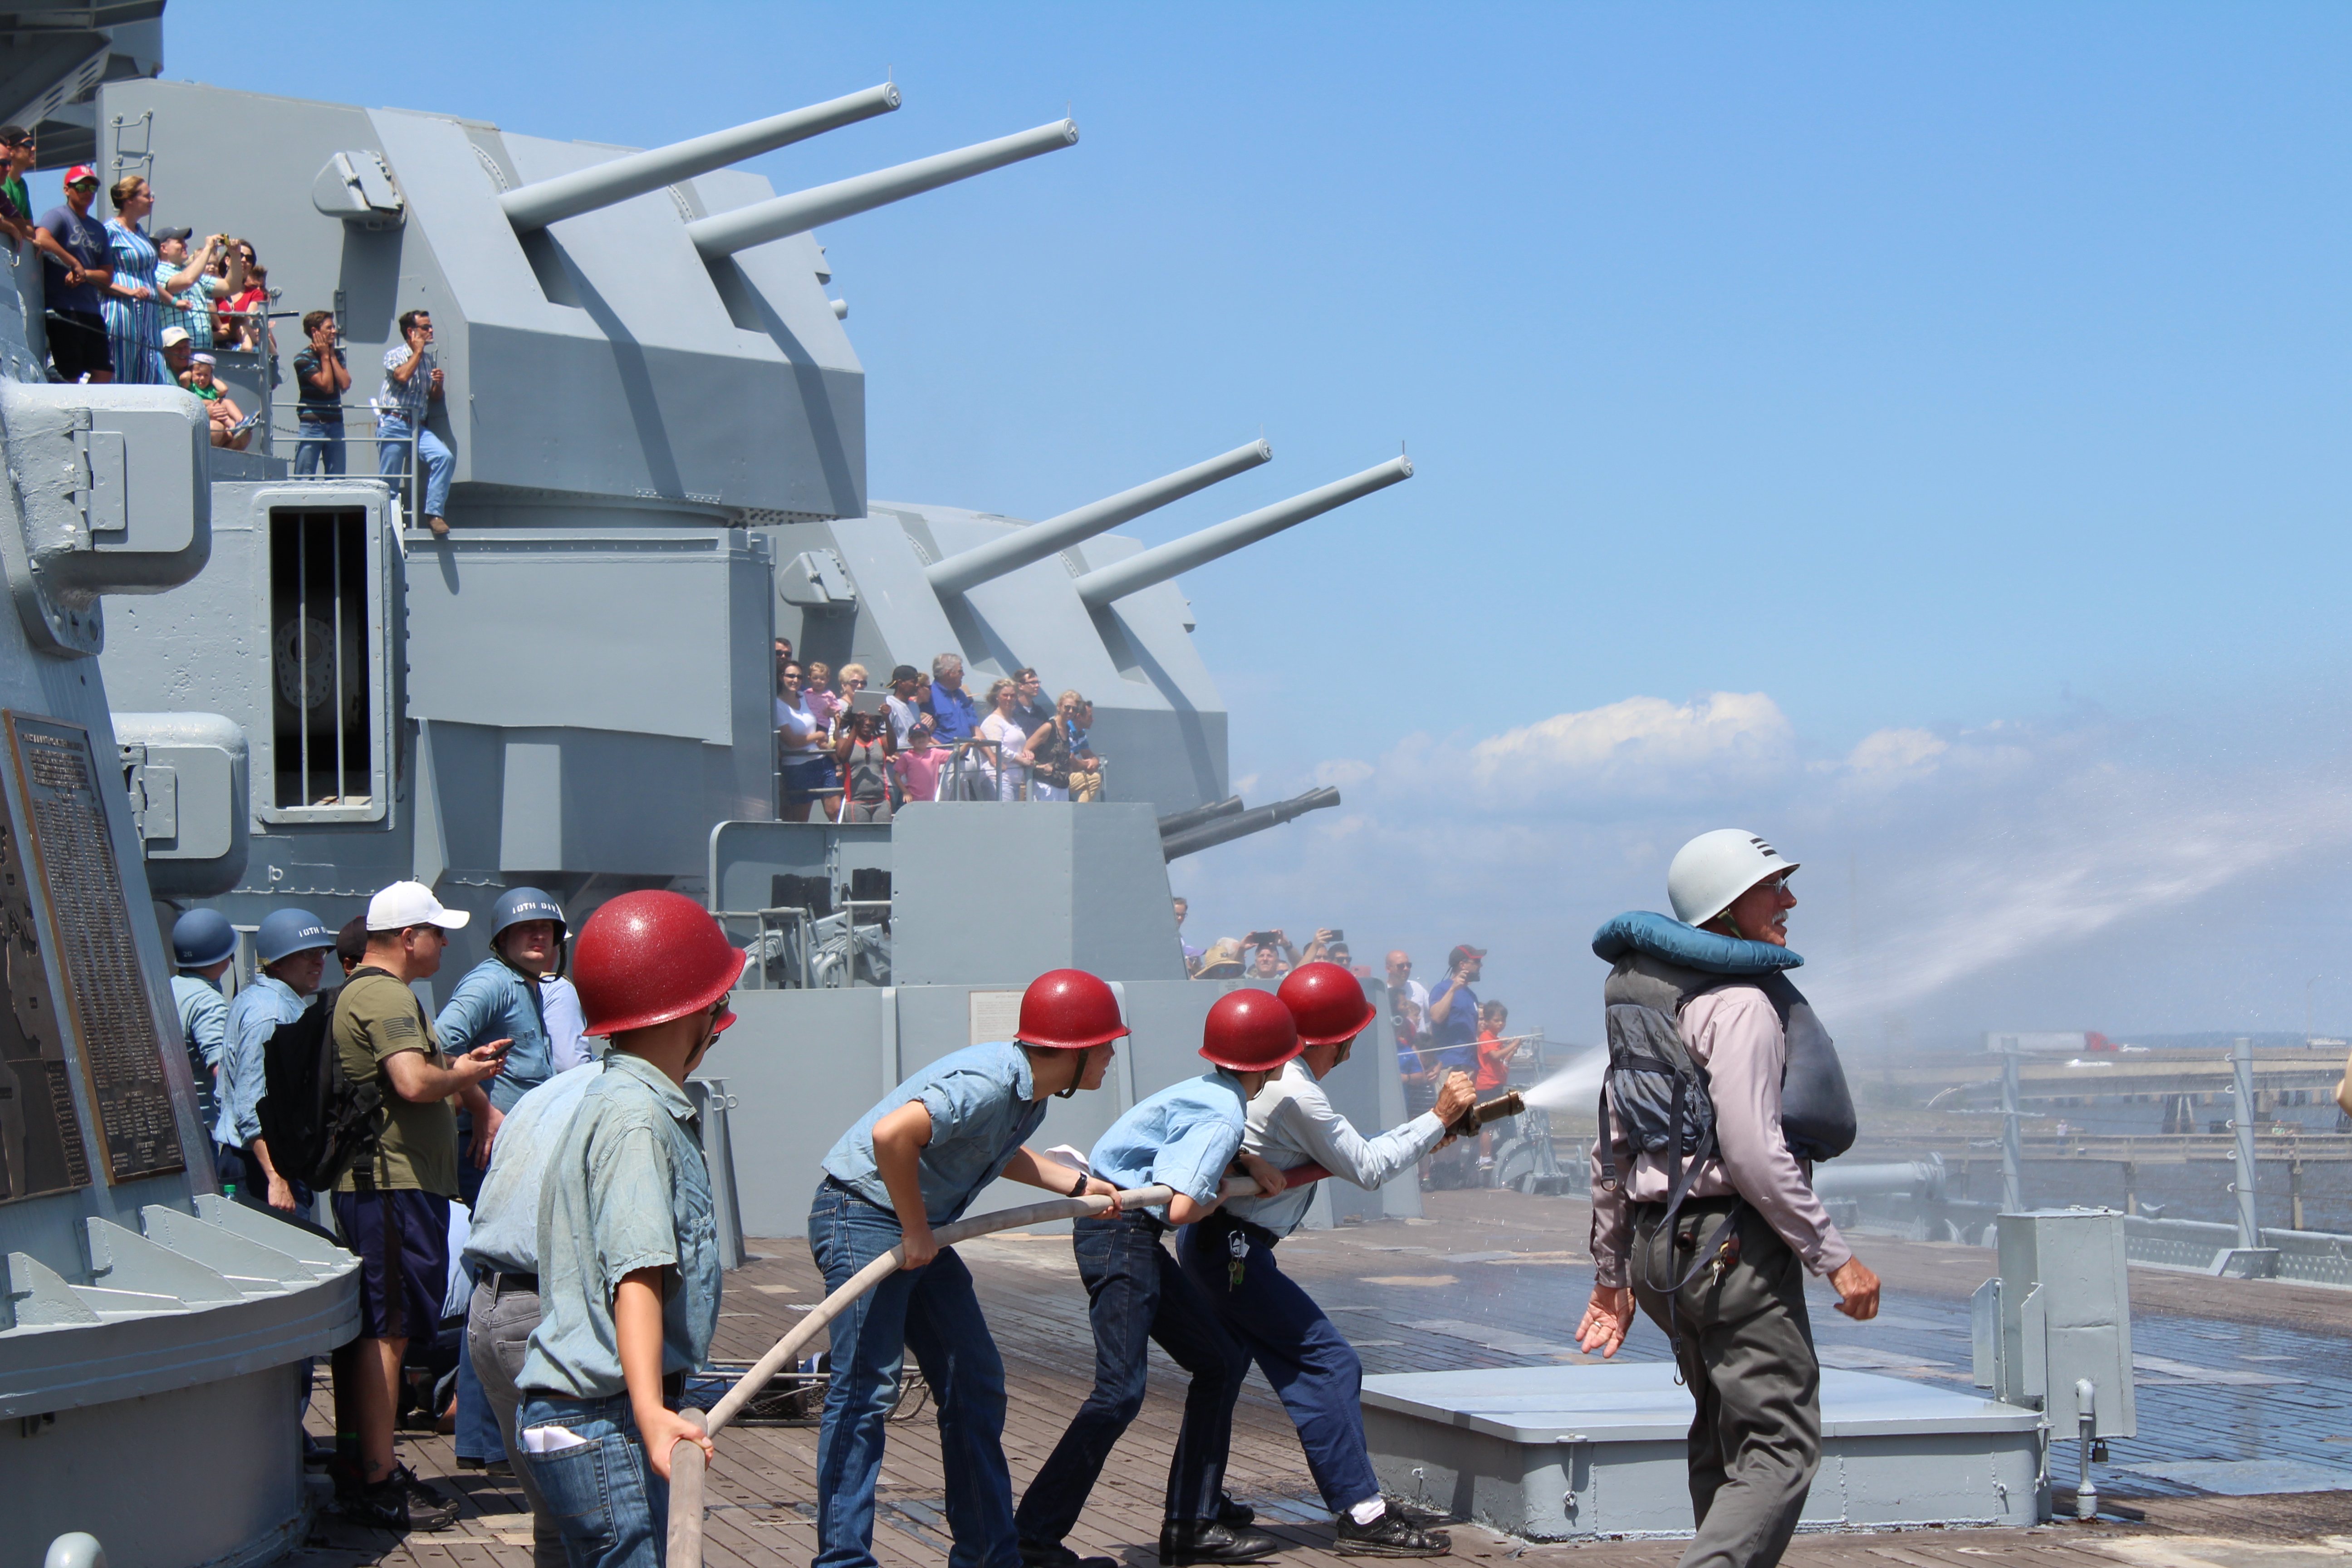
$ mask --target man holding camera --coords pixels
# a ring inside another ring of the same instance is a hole
[[[409,497],[435,537],[446,537],[449,531],[445,516],[454,467],[454,454],[439,437],[425,426],[430,403],[445,397],[445,376],[433,353],[434,326],[429,310],[411,310],[397,318],[402,341],[386,351],[383,361],[385,375],[375,399],[379,471],[385,478],[398,478],[410,472],[412,452],[425,474],[423,500]]]
[[[246,287],[246,268],[242,250],[227,250],[228,267],[225,275],[210,271],[214,259],[228,247],[228,237],[221,234],[209,235],[201,249],[192,256],[187,247],[193,231],[184,226],[159,230],[153,237],[164,269],[159,272],[161,319],[165,330],[177,326],[186,331],[194,352],[213,348],[213,312],[219,296],[239,293]]]

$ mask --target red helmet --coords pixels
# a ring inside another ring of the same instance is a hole
[[[1083,1050],[1110,1042],[1131,1033],[1122,1019],[1118,999],[1108,984],[1086,970],[1062,969],[1046,973],[1032,982],[1024,994],[1016,1038],[1023,1043],[1038,1047]]]
[[[1276,994],[1295,1016],[1302,1047],[1337,1045],[1356,1037],[1371,1025],[1378,1014],[1365,996],[1360,982],[1350,972],[1336,963],[1318,962],[1300,966],[1285,978]]]
[[[590,918],[574,941],[572,971],[589,1036],[607,1036],[654,1026],[709,1009],[731,991],[747,964],[748,953],[732,946],[713,917],[691,899],[668,890],[642,890],[624,894],[605,903]],[[730,1010],[719,1017],[714,1034],[736,1021]]]
[[[1215,1065],[1237,1071],[1274,1070],[1296,1057],[1302,1048],[1297,1024],[1290,1012],[1275,994],[1245,987],[1219,998],[1208,1014],[1200,1055]]]

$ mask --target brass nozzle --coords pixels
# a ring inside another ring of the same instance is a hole
[[[1473,1107],[1453,1124],[1450,1131],[1458,1135],[1469,1137],[1489,1123],[1522,1113],[1526,1108],[1523,1095],[1518,1090],[1509,1090],[1496,1098]]]

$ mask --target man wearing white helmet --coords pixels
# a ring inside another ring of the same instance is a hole
[[[1854,1137],[1853,1111],[1830,1037],[1785,973],[1803,961],[1787,949],[1788,879],[1798,868],[1757,835],[1726,828],[1695,837],[1675,855],[1666,879],[1676,919],[1639,911],[1612,920],[1594,939],[1594,952],[1613,964],[1605,994],[1612,1060],[1592,1158],[1594,1290],[1577,1333],[1582,1348],[1612,1355],[1630,1330],[1635,1303],[1669,1336],[1680,1371],[1696,1403],[1688,1460],[1696,1531],[1680,1568],[1768,1568],[1780,1560],[1801,1512],[1820,1456],[1819,1370],[1803,1296],[1803,1272],[1827,1277],[1841,1298],[1837,1310],[1859,1321],[1875,1316],[1880,1281],[1852,1253],[1811,1188],[1811,1162],[1843,1153]]]

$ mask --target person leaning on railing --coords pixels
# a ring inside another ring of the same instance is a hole
[[[433,354],[434,326],[429,310],[411,310],[397,319],[401,341],[386,351],[383,362],[384,378],[375,397],[376,434],[380,474],[389,478],[407,475],[413,459],[425,470],[425,493],[422,499],[409,497],[432,534],[445,538],[449,531],[445,517],[455,458],[448,447],[425,426],[430,403],[444,397],[444,376]]]
[[[30,196],[23,176],[32,168],[37,159],[37,144],[33,133],[16,123],[0,124],[0,194],[24,216],[28,229],[33,227]]]
[[[40,216],[36,242],[44,252],[48,345],[57,378],[64,383],[109,383],[114,378],[109,350],[103,293],[112,279],[110,245],[103,224],[90,214],[100,181],[94,169],[79,164],[66,174],[63,204]]]
[[[998,800],[1009,802],[1024,799],[1024,789],[1029,779],[1024,749],[1029,737],[1017,719],[1018,684],[1013,678],[1002,677],[992,682],[986,695],[990,710],[980,724],[977,738],[988,743],[986,751]]]

